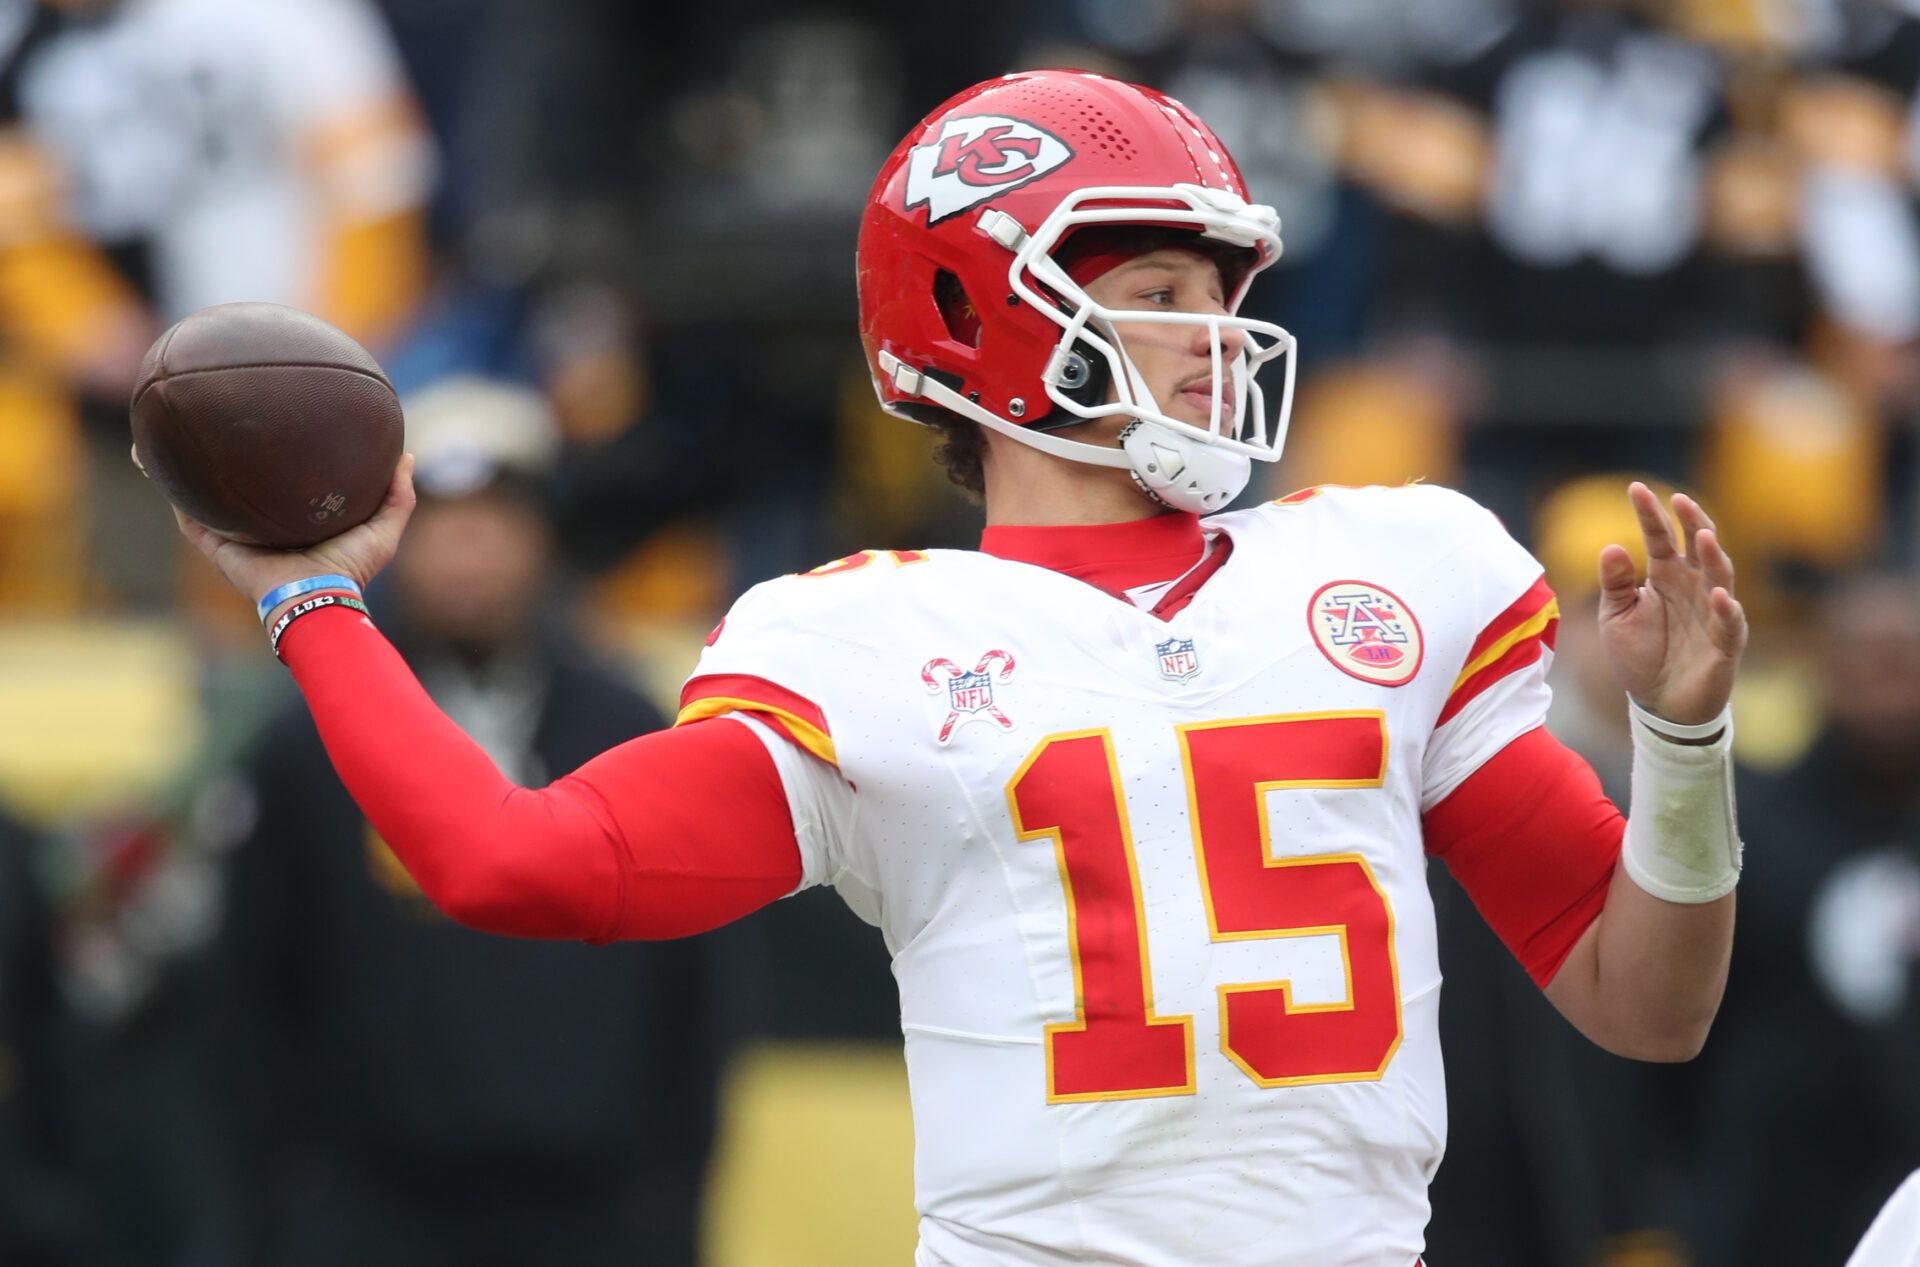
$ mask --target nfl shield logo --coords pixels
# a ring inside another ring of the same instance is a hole
[[[993,691],[990,675],[980,672],[970,672],[951,679],[948,685],[952,712],[964,714],[977,712],[993,706]]]
[[[946,658],[937,657],[923,664],[919,677],[928,693],[935,695],[944,687],[948,695],[948,709],[938,728],[936,741],[943,746],[949,743],[960,726],[975,720],[986,722],[1003,731],[1011,729],[1014,724],[995,702],[994,682],[1004,683],[1013,675],[1016,665],[1015,656],[1003,649],[992,649],[982,655],[970,671]]]
[[[1186,681],[1200,671],[1193,639],[1171,638],[1156,645],[1160,673],[1163,678],[1172,681]]]

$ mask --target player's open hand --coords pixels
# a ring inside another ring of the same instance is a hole
[[[311,576],[334,573],[347,575],[364,587],[392,560],[416,503],[411,454],[401,457],[381,508],[368,521],[301,551],[260,548],[224,536],[175,509],[174,513],[184,535],[212,562],[238,591],[254,602],[279,585]]]
[[[1599,626],[1602,642],[1618,683],[1644,708],[1673,722],[1690,725],[1705,723],[1719,714],[1729,700],[1737,667],[1747,639],[1747,618],[1733,595],[1734,569],[1705,512],[1684,493],[1672,497],[1672,509],[1685,537],[1684,550],[1654,492],[1637,481],[1627,490],[1645,541],[1648,564],[1647,584],[1637,585],[1633,558],[1622,545],[1606,545],[1599,555]]]

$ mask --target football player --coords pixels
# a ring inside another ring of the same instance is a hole
[[[1541,729],[1557,609],[1537,564],[1474,502],[1438,487],[1318,489],[1212,518],[1280,451],[1291,389],[1292,339],[1276,326],[1237,315],[1248,286],[1281,250],[1275,214],[1252,203],[1220,140],[1178,101],[1096,75],[1051,70],[989,80],[939,107],[888,158],[867,205],[857,249],[863,338],[885,408],[944,431],[950,470],[984,496],[987,525],[978,551],[870,551],[749,590],[710,637],[674,730],[639,737],[542,789],[513,786],[423,695],[356,596],[393,554],[413,500],[405,460],[377,518],[301,555],[253,550],[183,520],[183,529],[262,610],[348,788],[427,894],[456,920],[502,933],[597,940],[694,934],[806,885],[830,884],[886,937],[898,981],[916,1128],[920,1263],[1358,1265],[1415,1263],[1446,1130],[1427,858],[1442,856],[1549,998],[1594,1042],[1633,1058],[1683,1060],[1700,1048],[1723,988],[1740,855],[1730,796],[1728,696],[1746,633],[1730,562],[1697,504],[1629,488],[1651,561],[1642,586],[1623,547],[1601,552],[1601,627],[1636,733],[1632,819],[1622,820],[1585,765]]]

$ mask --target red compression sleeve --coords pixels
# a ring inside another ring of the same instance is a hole
[[[1423,816],[1427,852],[1443,859],[1489,925],[1540,986],[1550,983],[1576,942],[1602,910],[1624,831],[1624,819],[1605,795],[1589,764],[1541,728],[1525,733],[1483,764],[1444,800]]]
[[[801,880],[801,861],[783,785],[770,755],[749,727],[723,718],[652,734],[624,743],[542,790],[519,787],[500,774],[486,754],[433,704],[391,644],[360,614],[345,607],[312,612],[288,628],[280,649],[306,699],[334,767],[359,806],[430,900],[453,920],[486,931],[532,937],[594,940],[673,937],[698,932],[738,918],[793,890]]]

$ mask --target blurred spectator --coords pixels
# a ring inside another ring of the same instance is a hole
[[[730,425],[739,408],[719,362],[696,335],[661,344],[632,299],[611,286],[578,283],[551,287],[533,304],[527,335],[534,370],[565,439],[556,474],[558,529],[570,561],[597,574],[613,568],[642,543],[681,515],[709,506],[715,494],[739,476],[738,463],[731,460]],[[716,592],[692,615],[696,621],[726,599]]]
[[[1747,774],[1738,790],[1749,867],[1741,888],[1741,921],[1727,993],[1712,1041],[1690,1073],[1692,1129],[1704,1205],[1698,1236],[1702,1267],[1756,1262],[1839,1263],[1863,1233],[1882,1199],[1920,1159],[1920,1104],[1912,1073],[1920,1064],[1920,994],[1913,966],[1920,955],[1920,586],[1910,577],[1864,575],[1845,580],[1822,598],[1817,635],[1828,722],[1805,758],[1777,775]]]
[[[513,289],[460,280],[437,293],[408,337],[384,362],[390,379],[405,398],[415,386],[477,384],[490,412],[503,408],[544,410],[557,426],[559,446],[549,487],[559,549],[569,564],[593,578],[597,610],[629,626],[685,623],[703,634],[732,586],[724,535],[709,522],[688,519],[712,508],[745,474],[735,460],[737,389],[710,336],[650,322],[625,288],[608,282],[552,278]],[[484,379],[523,376],[540,392],[502,393]]]
[[[113,250],[147,292],[164,322],[213,303],[244,299],[289,303],[317,312],[365,341],[378,343],[406,319],[423,278],[421,221],[432,159],[384,26],[366,0],[147,0],[66,0],[71,16],[22,69],[21,88],[28,123],[68,173],[74,215],[93,240]]]
[[[10,818],[0,814],[0,1261],[11,1267],[76,1267],[96,1260],[85,1249],[92,1223],[83,1213],[75,1147],[70,1029],[56,988],[51,927],[27,833]]]
[[[225,922],[212,953],[213,1063],[230,1135],[229,1247],[236,1262],[301,1265],[691,1264],[718,1067],[708,949],[698,942],[592,948],[489,938],[451,925],[427,904],[337,782],[312,724],[296,709],[269,726],[246,773],[258,812],[230,859]],[[409,444],[419,458],[420,509],[374,610],[437,703],[518,783],[542,784],[611,746],[665,723],[619,679],[584,662],[544,609],[553,599],[551,534],[537,490],[559,444],[551,420],[527,392],[472,383],[425,391],[409,403]]]
[[[87,243],[70,221],[60,166],[21,120],[21,74],[28,58],[53,34],[59,20],[53,11],[17,0],[0,7],[0,420],[0,610],[70,612],[85,598],[85,463],[72,388],[103,394],[123,393],[152,331],[143,306],[106,257]]]
[[[178,543],[167,539],[165,516],[126,461],[125,402],[144,348],[161,326],[205,305],[244,299],[286,303],[316,312],[378,349],[405,326],[418,302],[427,271],[423,217],[434,161],[384,27],[367,0],[39,0],[15,0],[4,9],[24,31],[6,64],[5,86],[46,166],[51,205],[96,252],[85,262],[69,248],[57,270],[43,245],[36,270],[8,280],[33,326],[86,353],[64,358],[64,387],[80,392],[92,426],[86,533],[104,598],[155,607],[170,600]]]
[[[1804,62],[1781,108],[1781,130],[1801,162],[1800,240],[1817,309],[1808,329],[1808,352],[1873,425],[1864,444],[1875,467],[1875,492],[1888,494],[1892,548],[1884,557],[1909,560],[1920,556],[1920,452],[1913,423],[1920,414],[1920,210],[1914,198],[1920,179],[1920,20],[1912,5],[1854,3],[1837,4],[1815,50],[1825,56]]]
[[[1911,346],[1920,333],[1920,228],[1911,197],[1919,175],[1912,110],[1920,80],[1920,20],[1893,4],[1838,4],[1815,47],[1825,56],[1801,62],[1779,105],[1779,130],[1801,164],[1799,233],[1820,315],[1819,342],[1828,362],[1869,401],[1899,400],[1910,406],[1920,385]]]
[[[1745,363],[1723,375],[1700,466],[1700,481],[1717,518],[1736,528],[1729,544],[1742,552],[1742,600],[1750,613],[1773,614],[1789,593],[1800,597],[1814,578],[1838,573],[1875,556],[1885,531],[1885,457],[1881,422],[1869,404],[1802,361]]]
[[[1285,227],[1286,249],[1273,276],[1250,296],[1259,316],[1280,321],[1324,358],[1353,346],[1360,334],[1366,294],[1364,275],[1376,221],[1343,182],[1338,166],[1338,123],[1319,68],[1323,50],[1309,46],[1310,21],[1260,21],[1256,0],[1178,0],[1172,3],[1136,6],[1157,11],[1158,20],[1122,30],[1110,15],[1086,14],[1093,26],[1126,51],[1138,76],[1187,104],[1212,124],[1239,164],[1252,199],[1275,206]]]
[[[1726,64],[1714,50],[1663,28],[1647,0],[1561,0],[1519,7],[1517,18],[1476,54],[1428,63],[1421,92],[1400,92],[1355,114],[1362,170],[1393,204],[1413,214],[1400,221],[1376,317],[1387,326],[1444,333],[1484,385],[1467,448],[1471,489],[1499,513],[1519,521],[1544,485],[1584,469],[1598,445],[1618,461],[1678,478],[1688,471],[1702,385],[1701,356],[1750,316],[1712,264],[1705,190],[1728,133]]]

